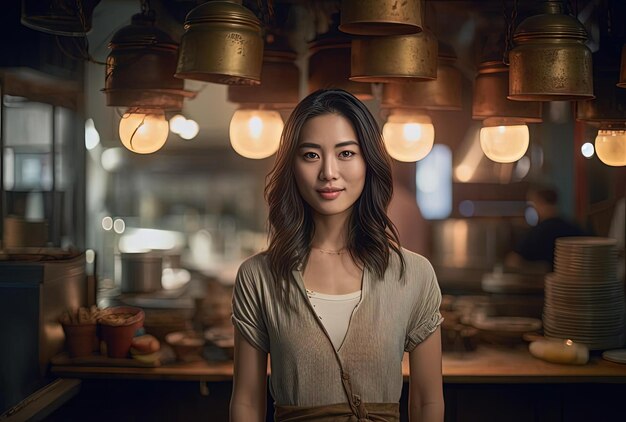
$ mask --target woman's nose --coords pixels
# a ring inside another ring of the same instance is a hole
[[[337,172],[338,174],[336,162],[332,159],[324,159],[322,163],[322,167],[320,173],[320,180],[332,180],[337,178]]]

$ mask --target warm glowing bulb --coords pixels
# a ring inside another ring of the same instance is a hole
[[[428,155],[433,146],[435,134],[431,120],[428,116],[422,115],[400,114],[391,114],[383,128],[383,136],[386,148],[391,157],[399,161],[408,162],[413,162],[421,160]]]
[[[230,141],[233,148],[237,153],[247,158],[256,159],[260,159],[268,157],[275,153],[278,148],[283,127],[283,121],[280,115],[277,111],[267,110],[242,110],[235,111],[230,123]]]
[[[595,142],[595,148],[598,158],[604,163],[610,166],[626,166],[626,131],[622,130],[599,130]]]
[[[161,148],[166,142],[169,130],[169,125],[162,111],[144,112],[140,111],[126,112],[120,120],[119,129],[119,135],[123,145],[132,152],[143,154],[153,153]]]
[[[487,157],[493,161],[501,163],[510,163],[518,160],[523,157],[527,150],[529,145],[529,134],[528,127],[524,124],[516,124],[518,125],[502,126],[504,125],[483,127],[480,131],[480,146]]]

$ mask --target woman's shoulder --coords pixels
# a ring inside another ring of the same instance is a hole
[[[423,273],[430,273],[434,271],[432,266],[430,262],[427,258],[422,255],[404,248],[401,248],[402,257],[403,257],[405,265],[405,272],[413,272],[415,271]],[[401,265],[397,257],[397,255],[393,261],[393,265],[397,266]]]
[[[266,253],[263,251],[248,257],[240,264],[237,274],[237,280],[243,280],[247,279],[261,282],[269,276],[270,272]]]

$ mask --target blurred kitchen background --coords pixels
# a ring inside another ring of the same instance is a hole
[[[278,51],[273,59],[282,67],[264,81],[267,85],[283,83],[279,92],[286,100],[267,99],[246,93],[244,88],[186,78],[177,92],[178,110],[166,109],[164,119],[178,118],[187,130],[179,129],[171,119],[165,145],[152,154],[136,154],[123,146],[117,130],[129,110],[105,81],[107,57],[126,43],[133,14],[151,14],[167,45],[177,46],[183,36],[185,15],[201,2],[178,0],[111,0],[87,2],[92,11],[91,30],[85,39],[46,34],[20,24],[20,1],[9,2],[3,19],[7,28],[20,35],[15,43],[5,42],[8,53],[3,58],[2,214],[47,225],[38,232],[50,246],[84,249],[99,290],[118,291],[122,284],[122,254],[153,251],[162,254],[164,268],[194,271],[232,283],[235,269],[244,258],[265,248],[267,210],[263,196],[264,179],[274,158],[248,159],[235,151],[229,129],[237,109],[276,109],[285,120],[293,103],[322,84],[347,84],[350,37],[337,31],[339,1],[305,1],[243,2],[266,26],[266,52]],[[447,91],[442,87],[434,104],[410,104],[423,93],[403,95],[389,83],[350,82],[349,88],[363,98],[381,124],[391,123],[398,109],[427,116],[434,131],[434,147],[417,162],[394,161],[395,195],[390,211],[405,246],[428,257],[436,267],[444,293],[480,291],[483,274],[501,266],[505,257],[528,228],[537,224],[537,214],[527,202],[528,186],[547,183],[559,191],[559,213],[596,235],[607,235],[616,201],[624,195],[624,167],[604,164],[592,150],[599,127],[583,118],[576,101],[546,101],[525,117],[530,146],[512,162],[496,162],[484,155],[479,139],[483,119],[497,114],[482,91],[496,88],[479,82],[501,59],[516,26],[527,16],[548,4],[568,5],[588,34],[587,45],[602,64],[600,45],[612,46],[623,39],[624,25],[614,25],[625,12],[622,2],[448,1],[425,1],[423,17],[439,48],[439,68],[453,75]],[[331,47],[343,54],[331,64],[319,65],[319,54]],[[613,80],[615,108],[626,122],[624,96]],[[15,221],[5,226],[5,246],[11,246],[10,234]],[[141,70],[135,69],[135,80],[126,83],[129,90],[142,79]],[[604,74],[597,73],[595,85],[606,84]],[[618,52],[611,61],[617,79]],[[362,55],[376,61],[376,51]]]

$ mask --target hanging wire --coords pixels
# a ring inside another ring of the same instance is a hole
[[[512,9],[509,16],[506,5],[507,0],[502,0],[502,9],[505,25],[505,42],[502,60],[503,64],[509,66],[509,60],[508,55],[510,50],[514,47],[513,42],[513,38],[515,27],[515,22],[517,18],[517,10],[518,0],[514,0]]]
[[[82,37],[71,37],[77,52],[76,54],[67,49],[63,44],[59,35],[55,37],[57,45],[63,54],[74,60],[85,61],[101,65],[106,65],[106,63],[97,60],[89,53],[89,42],[86,34],[88,29],[87,26],[87,21],[84,12],[83,4],[82,0],[76,0],[76,5],[77,15],[84,34]]]

